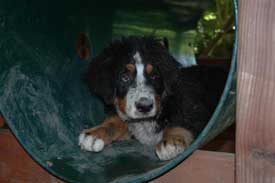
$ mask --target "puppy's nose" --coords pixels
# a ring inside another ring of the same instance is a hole
[[[137,110],[142,113],[147,113],[151,111],[153,107],[153,101],[150,99],[145,97],[141,97],[143,98],[140,98],[138,102],[135,103],[136,107]]]

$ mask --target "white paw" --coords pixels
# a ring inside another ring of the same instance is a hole
[[[180,154],[185,150],[185,147],[181,144],[164,144],[162,141],[161,145],[160,143],[156,149],[156,153],[159,159],[164,161],[173,159],[174,158]]]
[[[79,145],[81,148],[82,149],[87,151],[98,152],[103,150],[104,146],[105,145],[103,140],[92,135],[88,135],[84,133],[81,133],[79,136]]]

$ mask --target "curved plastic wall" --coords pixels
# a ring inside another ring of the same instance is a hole
[[[133,140],[113,144],[100,153],[82,152],[77,144],[79,132],[83,129],[97,125],[105,117],[103,104],[95,97],[90,94],[86,86],[81,82],[80,78],[83,68],[76,63],[75,46],[76,34],[84,31],[92,42],[92,53],[96,54],[114,37],[133,34],[137,35],[154,34],[167,37],[170,41],[172,53],[180,60],[184,58],[190,62],[194,62],[194,55],[190,46],[193,34],[191,30],[195,25],[203,9],[207,7],[210,2],[197,0],[198,8],[189,9],[187,4],[180,7],[184,9],[182,14],[174,10],[180,6],[171,1],[152,1],[148,2],[140,0],[130,1],[116,1],[116,3],[109,1],[62,1],[52,2],[48,1],[4,0],[0,2],[0,110],[6,120],[8,125],[21,144],[32,157],[36,161],[50,172],[63,179],[72,182],[142,182],[157,176],[178,164],[201,144],[207,142],[221,132],[235,120],[235,86],[236,44],[234,49],[232,65],[225,90],[220,102],[208,125],[191,147],[177,158],[169,162],[160,162],[155,155],[153,148],[145,147]]]

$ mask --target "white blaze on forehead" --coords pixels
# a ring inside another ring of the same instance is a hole
[[[155,92],[152,86],[146,84],[146,79],[144,71],[145,71],[145,67],[141,56],[139,52],[137,50],[137,52],[133,54],[132,58],[133,58],[136,69],[135,84],[131,85],[128,89],[126,96],[126,107],[125,114],[120,111],[119,107],[116,106],[119,116],[123,119],[135,119],[142,118],[151,117],[155,116],[157,111],[155,99]],[[150,112],[146,113],[146,114],[141,112],[137,110],[136,105],[136,103],[140,101],[141,98],[146,98],[151,101],[152,101],[153,105],[153,107]]]
[[[132,57],[134,58],[137,72],[137,74],[136,78],[137,84],[142,84],[144,81],[145,80],[144,75],[144,64],[142,63],[142,59],[139,52],[136,52],[134,56]]]

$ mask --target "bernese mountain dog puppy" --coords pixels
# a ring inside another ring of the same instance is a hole
[[[202,66],[194,66],[187,68],[183,68],[168,51],[168,46],[167,42],[153,37],[141,37],[131,36],[112,41],[100,54],[93,59],[89,66],[85,79],[91,91],[102,99],[106,105],[114,109],[103,122],[99,125],[90,129],[86,129],[82,131],[79,137],[79,144],[82,150],[97,152],[102,151],[105,146],[115,141],[123,140],[133,137],[143,144],[155,147],[156,154],[160,160],[169,160],[175,157],[184,151],[192,142],[205,126],[216,106],[222,93],[227,76],[227,73],[220,69],[214,67]]]

